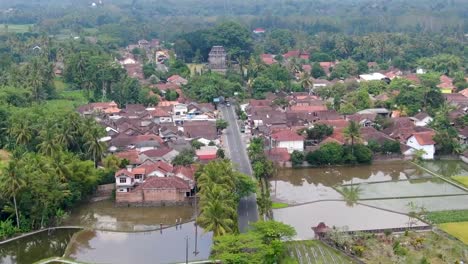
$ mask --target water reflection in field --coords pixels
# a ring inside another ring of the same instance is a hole
[[[94,203],[85,204],[73,210],[71,215],[64,223],[64,225],[77,225],[104,230],[127,231],[134,231],[153,230],[160,227],[160,223],[165,226],[175,224],[177,218],[185,222],[190,220],[194,215],[194,208],[190,206],[143,207],[115,207],[113,201],[108,200]]]
[[[312,168],[296,169],[281,169],[276,177],[272,178],[270,181],[272,199],[289,203],[289,204],[302,203],[328,199],[340,199],[341,195],[331,187],[347,184],[365,183],[414,179],[431,178],[431,175],[423,170],[409,163],[403,162],[385,162],[368,165],[352,167],[348,166],[336,167]]]
[[[178,263],[185,262],[186,256],[186,238],[188,238],[188,261],[205,260],[209,258],[212,242],[212,232],[205,233],[200,227],[196,232],[194,222],[190,222],[178,228],[173,227],[165,229],[160,233],[159,231],[132,233],[101,231],[82,231],[75,236],[67,249],[66,256],[74,260],[92,263],[109,263],[120,264],[137,263],[141,264],[166,263]]]

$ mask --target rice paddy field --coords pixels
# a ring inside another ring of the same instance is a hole
[[[455,222],[453,223],[448,223],[440,224],[439,227],[441,229],[447,233],[455,237],[461,241],[465,244],[468,245],[468,222]]]
[[[336,250],[330,247],[319,241],[312,240],[304,241],[287,242],[287,248],[289,255],[282,261],[279,263],[286,264],[298,263],[301,264],[337,264],[356,263],[350,258]]]
[[[7,26],[4,24],[0,24],[0,34],[4,34],[8,32],[11,33],[25,33],[30,31],[34,25],[32,24],[8,24],[8,26]]]

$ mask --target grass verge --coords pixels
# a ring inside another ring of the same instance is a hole
[[[447,223],[456,222],[464,222],[468,221],[468,210],[450,210],[446,211],[441,211],[429,212],[426,216],[427,219],[431,222],[435,224]]]
[[[289,205],[285,203],[277,202],[273,202],[272,205],[272,209],[279,209],[288,207]]]
[[[468,188],[468,176],[452,176],[451,178],[461,184]]]
[[[306,241],[299,241],[287,242],[286,246],[288,253],[286,257],[278,263],[284,264],[301,263],[355,263],[354,261],[345,255],[338,251],[319,241],[315,240],[310,240]]]
[[[444,223],[439,225],[439,228],[446,232],[447,233],[457,238],[463,242],[464,244],[468,245],[468,222],[458,222],[456,223]]]

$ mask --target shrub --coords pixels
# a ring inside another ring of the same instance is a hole
[[[293,166],[297,166],[302,164],[305,158],[303,152],[297,151],[293,151],[290,158]]]
[[[0,238],[2,239],[6,239],[12,236],[18,232],[20,231],[13,225],[13,221],[10,219],[9,219],[5,221],[0,221]]]
[[[356,158],[357,163],[361,163],[361,164],[365,163],[366,164],[371,163],[372,159],[372,151],[367,147],[363,145],[359,144],[354,146],[354,155]]]
[[[401,244],[399,241],[395,241],[393,245],[393,250],[395,255],[402,256],[404,256],[408,254],[408,250],[403,246]]]
[[[352,250],[355,255],[359,257],[362,257],[365,250],[365,248],[364,247],[359,245],[354,245],[356,246],[353,246]]]

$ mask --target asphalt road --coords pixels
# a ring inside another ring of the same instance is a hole
[[[223,118],[230,124],[226,130],[226,136],[231,160],[239,171],[252,177],[252,171],[250,162],[247,154],[246,147],[241,137],[241,134],[234,109],[234,107],[220,106],[223,116]],[[240,201],[238,209],[238,223],[240,232],[246,232],[250,223],[258,221],[258,213],[255,193],[253,193],[247,197],[245,197]]]

